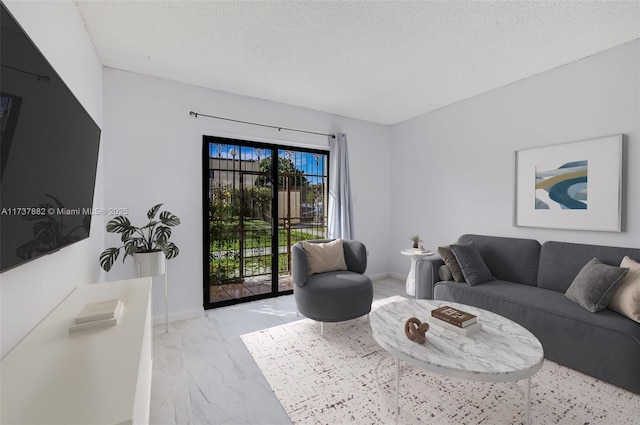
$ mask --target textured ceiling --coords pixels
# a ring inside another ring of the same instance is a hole
[[[606,2],[585,1],[503,2],[432,1],[420,2],[291,1],[287,2],[151,1],[78,1],[78,6],[103,65],[229,92],[385,124],[393,124],[630,41],[640,37],[640,1]]]

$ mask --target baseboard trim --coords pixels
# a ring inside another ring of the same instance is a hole
[[[389,272],[391,273],[388,273],[388,277],[390,277],[401,280],[406,281],[407,277],[407,275],[403,275],[398,273]]]
[[[177,312],[169,312],[169,322],[194,318],[202,316],[204,314],[204,310],[201,306],[200,308],[179,311]],[[162,314],[154,315],[152,321],[154,326],[160,325],[165,323],[165,315],[163,312]]]
[[[367,276],[373,281],[378,280],[389,278],[400,279],[398,280],[406,281],[407,277],[407,275],[397,274],[399,273],[388,272],[384,272],[386,273],[380,273],[372,275],[364,274]]]
[[[372,275],[367,275],[372,281],[384,279],[390,277],[390,274],[388,273],[380,273]]]

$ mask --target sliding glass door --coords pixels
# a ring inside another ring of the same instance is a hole
[[[327,230],[328,151],[302,149],[230,139],[205,136],[203,142],[203,173],[204,307],[210,308],[292,292],[291,271],[291,246],[301,240],[325,238]]]

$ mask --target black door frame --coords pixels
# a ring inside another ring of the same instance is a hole
[[[276,297],[282,295],[292,294],[294,290],[279,291],[278,287],[279,267],[278,261],[279,255],[273,255],[273,252],[279,253],[278,238],[278,213],[279,209],[278,200],[278,166],[279,150],[285,150],[326,155],[327,165],[327,191],[329,182],[328,175],[330,159],[328,150],[307,148],[272,143],[203,135],[202,146],[202,201],[203,247],[202,251],[203,257],[203,309],[209,309],[262,299]],[[271,179],[273,183],[271,197],[271,250],[272,254],[271,263],[271,292],[234,299],[219,301],[215,303],[211,302],[209,267],[210,243],[209,218],[209,174],[210,158],[209,147],[211,143],[231,145],[271,150]]]

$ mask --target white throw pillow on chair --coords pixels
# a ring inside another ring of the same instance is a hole
[[[302,241],[302,245],[307,255],[308,267],[308,273],[309,275],[333,271],[348,270],[345,260],[344,255],[343,243],[342,239],[337,239],[333,241],[324,243],[313,243]]]

